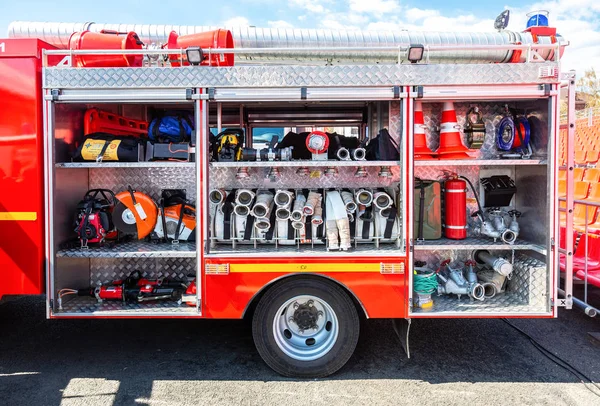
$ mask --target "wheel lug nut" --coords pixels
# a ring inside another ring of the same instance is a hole
[[[293,317],[289,317],[288,321],[293,323],[294,322],[295,322]]]
[[[294,302],[293,307],[294,309],[298,309],[299,308],[299,304],[296,302]]]
[[[309,307],[313,307],[314,303],[312,300],[309,300],[307,303]]]
[[[318,317],[322,317],[323,316],[323,312],[322,311],[318,311],[317,314]]]

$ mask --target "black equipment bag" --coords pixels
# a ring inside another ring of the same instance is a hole
[[[73,156],[73,161],[77,162],[90,161],[97,161],[95,162],[108,161],[133,162],[143,161],[143,146],[145,141],[139,138],[123,136],[116,136],[106,133],[98,132],[86,135],[78,147]]]
[[[312,154],[306,146],[306,139],[310,132],[297,133],[289,131],[277,145],[278,149],[289,147],[293,147],[292,154],[292,160],[312,160]]]
[[[386,128],[380,130],[377,136],[369,141],[366,146],[366,159],[373,161],[397,161],[400,157],[398,146],[389,133]]]

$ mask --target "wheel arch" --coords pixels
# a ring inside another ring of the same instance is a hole
[[[360,317],[369,318],[368,313],[364,305],[354,292],[341,282],[327,275],[312,273],[292,273],[294,274],[283,275],[273,279],[266,284],[254,294],[246,306],[242,314],[243,319],[251,317],[258,303],[265,293],[276,283],[286,280],[305,279],[324,280],[332,282],[343,289],[353,302]]]

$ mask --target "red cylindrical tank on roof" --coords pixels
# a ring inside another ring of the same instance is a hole
[[[233,37],[230,30],[218,29],[217,30],[188,35],[179,36],[176,31],[171,31],[166,48],[169,49],[185,49],[189,47],[195,46],[199,47],[203,50],[205,59],[200,65],[209,66],[234,66],[234,54],[220,54],[216,53],[212,54],[208,58],[208,49],[223,49],[234,48]],[[179,54],[171,54],[169,58],[172,66],[181,66],[181,59]],[[185,59],[182,65],[189,65]]]
[[[121,33],[104,31],[99,33],[87,31],[73,33],[69,40],[69,49],[74,50],[96,50],[119,49],[125,50],[136,49],[142,49],[143,44],[135,32]],[[74,55],[74,65],[78,67],[137,67],[142,66],[143,59],[143,55]]]
[[[464,180],[456,179],[450,179],[444,182],[444,204],[445,226],[445,237],[451,239],[465,239],[467,236],[466,228],[467,224],[466,209],[466,183]]]

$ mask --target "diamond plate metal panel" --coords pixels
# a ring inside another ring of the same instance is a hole
[[[121,280],[126,278],[134,271],[140,271],[143,277],[149,279],[168,278],[174,280],[187,281],[189,275],[196,275],[196,260],[191,258],[178,258],[136,259],[121,259],[117,261],[111,259],[95,258],[90,261],[90,286],[94,287],[109,283],[116,280]]]
[[[176,167],[169,167],[131,168],[127,167],[121,168],[100,168],[90,169],[89,174],[90,188],[104,188],[112,190],[116,193],[127,190],[129,185],[136,190],[147,194],[156,200],[160,198],[162,189],[185,189],[189,201],[195,203],[196,193],[195,172],[193,166],[178,166]]]
[[[95,247],[91,247],[87,249],[75,248],[60,250],[57,253],[57,257],[88,258],[196,258],[196,243],[181,243],[177,244],[148,242],[144,241],[133,241],[131,242],[118,243],[113,246]]]
[[[372,188],[393,186],[399,182],[400,167],[390,167],[391,177],[379,178],[380,167],[364,167],[367,173],[367,177],[355,177],[356,167],[336,167],[337,173],[332,176],[325,175],[326,164],[323,168],[309,168],[310,174],[306,175],[298,174],[298,168],[288,167],[282,167],[278,168],[279,175],[273,179],[268,176],[271,170],[270,168],[262,167],[248,169],[250,177],[242,179],[236,179],[237,170],[231,168],[213,167],[210,172],[210,188],[282,188],[286,189],[321,188],[354,188],[367,187]]]
[[[516,256],[513,266],[513,275],[508,283],[507,290],[516,294],[531,306],[538,306],[547,310],[549,304],[548,273],[547,265],[537,259],[521,254]]]
[[[406,85],[511,84],[552,83],[556,79],[538,79],[538,69],[544,67],[557,67],[555,62],[529,64],[487,64],[393,65],[352,65],[330,66],[242,66],[227,68],[197,67],[168,68],[158,67],[126,68],[44,68],[44,88],[182,88],[205,87],[266,87],[335,86],[383,86]]]

